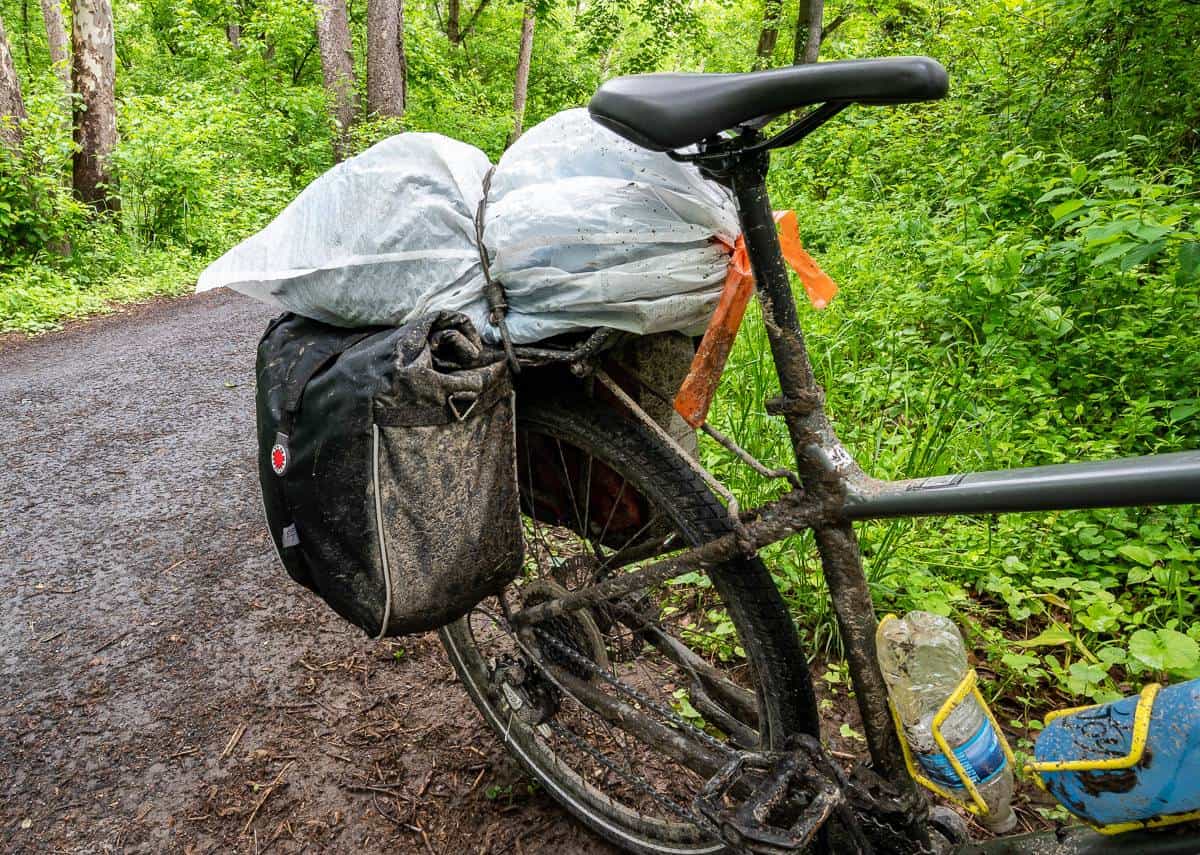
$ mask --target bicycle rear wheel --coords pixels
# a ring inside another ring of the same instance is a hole
[[[518,464],[527,537],[525,573],[500,597],[490,599],[440,633],[452,663],[481,714],[521,764],[564,806],[603,837],[630,851],[646,853],[715,853],[723,847],[690,804],[717,766],[737,748],[781,749],[788,735],[813,726],[817,719],[811,684],[789,614],[764,565],[757,559],[731,561],[703,575],[694,572],[631,595],[545,621],[519,634],[506,619],[514,611],[616,573],[630,572],[653,558],[710,540],[729,530],[725,509],[688,464],[646,429],[590,401],[524,402],[518,413]]]

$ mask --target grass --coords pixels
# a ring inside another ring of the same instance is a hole
[[[39,333],[59,328],[63,322],[111,311],[116,305],[158,297],[179,295],[189,292],[194,286],[200,263],[186,253],[170,248],[146,250],[132,256],[130,266],[119,266],[116,271],[80,269],[60,262],[31,264],[9,271],[0,270],[0,333]]]
[[[1200,600],[1200,527],[1194,507],[1181,507],[872,522],[858,527],[866,571],[879,612],[924,609],[954,616],[975,652],[992,693],[1003,693],[1036,717],[1054,706],[1127,695],[1147,680],[1200,677],[1196,607]],[[980,395],[991,379],[978,375],[978,354],[967,347],[919,348],[900,331],[881,340],[863,333],[877,324],[878,306],[850,304],[854,291],[839,297],[843,304],[820,315],[800,307],[817,376],[827,392],[829,411],[845,444],[871,474],[889,479],[1043,463],[1040,447],[1014,448],[1010,441],[1023,416],[1015,407],[1006,413],[979,406]],[[710,418],[769,465],[789,465],[793,454],[782,421],[767,416],[762,403],[779,392],[761,319],[755,307],[748,314]],[[804,638],[817,656],[839,658],[842,650],[812,538],[804,534],[770,548],[765,554]],[[784,485],[764,480],[711,443],[703,443],[704,462],[750,507],[780,493]],[[1086,434],[1079,446],[1080,456],[1114,456],[1105,451],[1136,453]],[[1071,457],[1070,437],[1062,436],[1053,445],[1058,460]]]

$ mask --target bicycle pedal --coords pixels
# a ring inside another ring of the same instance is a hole
[[[781,855],[806,850],[830,816],[844,806],[845,801],[839,782],[823,766],[828,764],[813,761],[811,746],[801,750],[767,754],[742,751],[711,778],[693,803],[695,809],[719,830],[722,839],[734,852],[758,855]]]

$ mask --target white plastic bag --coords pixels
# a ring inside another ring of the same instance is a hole
[[[584,109],[559,113],[531,129],[502,156],[491,182],[484,235],[491,259],[490,274],[504,285],[510,308],[507,324],[515,342],[534,341],[573,329],[606,326],[642,334],[702,327],[711,315],[727,270],[728,253],[713,237],[732,243],[739,231],[736,208],[726,190],[702,178],[696,168],[638,147],[592,121]]]
[[[514,342],[529,343],[572,330],[608,326],[640,334],[702,328],[715,306],[727,268],[727,249],[738,233],[737,211],[729,194],[690,166],[633,145],[591,121],[585,110],[563,111],[529,130],[504,154],[492,177],[483,230],[491,277],[503,284],[509,303],[508,326]],[[386,140],[315,180],[269,227],[232,249],[203,273],[197,290],[226,286],[306,316],[345,326],[404,322],[435,308],[465,311],[489,341],[498,341],[498,331],[488,324],[474,220],[489,162],[481,151],[438,135],[408,133]]]
[[[483,281],[473,222],[490,162],[481,150],[437,134],[405,133],[385,140],[334,167],[313,182],[266,227],[227,252],[200,274],[198,292],[224,286],[297,314],[343,327],[400,323],[437,309],[464,311],[478,326],[484,319]]]

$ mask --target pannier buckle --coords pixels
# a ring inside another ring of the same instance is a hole
[[[478,402],[479,397],[477,393],[473,392],[456,392],[450,394],[447,398],[447,403],[456,420],[460,422],[466,419],[473,410]],[[465,405],[466,409],[460,409]]]

